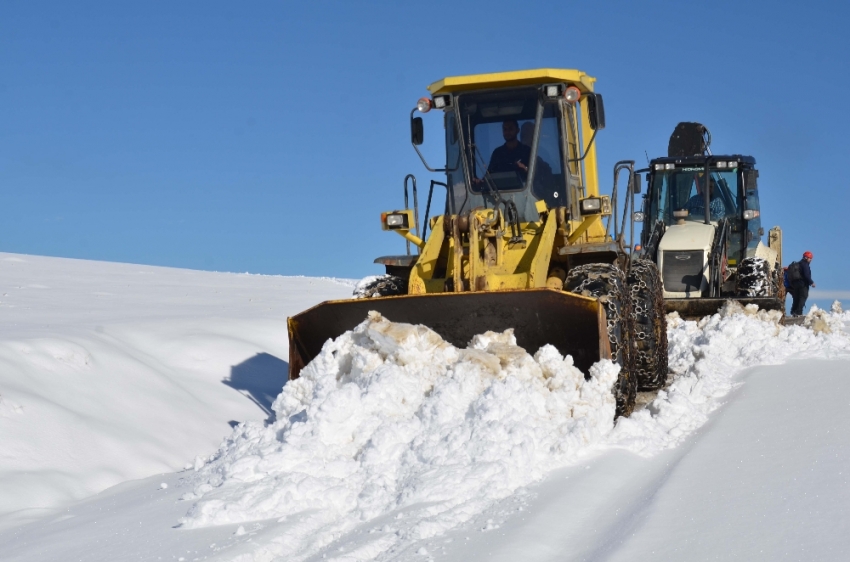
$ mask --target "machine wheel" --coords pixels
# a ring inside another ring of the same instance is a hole
[[[743,259],[738,267],[736,281],[736,295],[744,297],[763,297],[776,295],[777,289],[775,282],[772,276],[768,262],[764,259],[756,257],[749,257]]]
[[[401,277],[390,275],[383,275],[364,283],[358,283],[354,290],[353,295],[356,298],[368,298],[403,295],[406,295],[408,291],[408,280]]]
[[[668,348],[666,318],[664,308],[662,283],[656,264],[650,260],[642,259],[633,262],[628,275],[628,283],[631,300],[636,346],[635,369],[638,391],[651,391],[661,389],[666,382],[668,369]]]
[[[629,416],[633,411],[637,389],[634,361],[636,355],[632,314],[628,288],[625,275],[616,265],[597,263],[579,266],[570,270],[564,283],[564,290],[577,294],[597,298],[604,307],[607,318],[607,331],[613,360],[621,366],[619,377],[614,389],[617,416]]]

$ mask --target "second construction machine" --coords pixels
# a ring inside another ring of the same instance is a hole
[[[784,311],[784,292],[782,280],[782,231],[778,226],[770,229],[764,245],[755,157],[750,156],[710,154],[711,134],[703,124],[686,122],[678,124],[670,139],[667,156],[650,161],[647,192],[644,197],[643,211],[638,217],[643,223],[641,255],[656,262],[662,274],[666,309],[690,319],[716,313],[727,300],[735,300],[743,305],[756,304],[760,309]]]
[[[626,235],[634,209],[634,194],[638,189],[633,162],[617,163],[611,195],[600,194],[594,140],[605,124],[602,97],[594,91],[595,78],[577,70],[539,69],[445,78],[429,86],[430,96],[420,99],[410,115],[412,143],[428,171],[443,173],[446,181],[431,181],[421,231],[415,177],[405,178],[405,207],[408,181],[412,179],[414,206],[382,213],[381,228],[398,233],[417,249],[413,254],[377,258],[388,272],[362,291],[367,298],[325,302],[289,319],[290,377],[297,377],[303,366],[318,354],[325,342],[362,322],[373,309],[393,321],[426,325],[456,346],[464,347],[475,334],[513,328],[517,343],[531,353],[550,343],[586,372],[595,361],[608,357],[622,366],[614,391],[618,415],[630,415],[638,389],[659,389],[667,374],[667,343],[661,284],[655,264],[650,260],[632,260]],[[445,163],[432,169],[418,148],[424,141],[424,124],[418,113],[441,112],[445,133]],[[623,220],[618,222],[618,174],[628,171],[628,184],[619,195]],[[435,188],[446,195],[438,203]]]

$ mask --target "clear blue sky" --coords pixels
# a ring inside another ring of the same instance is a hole
[[[672,127],[681,120],[704,122],[713,131],[713,151],[751,154],[758,158],[764,225],[784,227],[787,258],[809,249],[816,253],[812,271],[820,289],[850,289],[847,256],[850,127],[848,9],[843,2],[382,2],[49,2],[5,0],[0,6],[0,251],[229,271],[357,277],[382,271],[371,262],[375,256],[403,252],[403,240],[379,229],[379,211],[401,206],[403,175],[414,172],[423,186],[430,179],[409,144],[408,113],[429,83],[448,75],[543,67],[579,68],[597,77],[597,89],[605,95],[608,126],[598,137],[601,179],[608,186],[614,161],[664,155]],[[426,145],[437,154],[442,130],[426,127]]]

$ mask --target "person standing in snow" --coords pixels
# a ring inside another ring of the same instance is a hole
[[[808,296],[809,288],[816,286],[811,277],[811,273],[810,264],[813,258],[812,252],[807,251],[803,253],[803,257],[799,262],[799,277],[790,281],[792,298],[793,298],[791,312],[791,316],[798,316],[802,315]]]

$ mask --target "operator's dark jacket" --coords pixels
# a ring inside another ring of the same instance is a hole
[[[794,282],[793,285],[801,286],[810,287],[813,283],[811,276],[810,262],[804,259],[799,261],[799,265],[800,269],[801,279]]]

